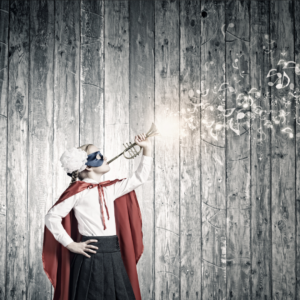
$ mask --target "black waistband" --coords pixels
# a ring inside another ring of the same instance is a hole
[[[98,247],[98,249],[93,249],[94,251],[101,252],[111,252],[120,251],[118,236],[117,235],[105,236],[86,236],[82,235],[81,237],[81,241],[93,240],[97,240],[97,242],[92,242],[88,244],[90,245],[94,245]]]

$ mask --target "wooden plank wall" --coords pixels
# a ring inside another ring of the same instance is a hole
[[[231,118],[233,128],[238,131],[238,135],[234,130],[228,130],[226,136],[226,207],[227,211],[226,226],[226,259],[227,265],[226,269],[227,287],[226,294],[237,299],[250,299],[250,207],[250,131],[249,124],[245,122],[241,122],[236,118]],[[225,89],[226,104],[225,108],[239,108],[244,99],[239,100],[238,95],[249,91],[249,46],[250,32],[249,23],[250,1],[246,0],[238,1],[233,0],[225,2],[225,25],[224,29],[226,33],[225,40],[225,58],[226,62],[225,81],[235,90]]]
[[[180,274],[180,291],[179,298],[186,299],[200,298],[199,283],[202,277],[201,262],[201,231],[198,229],[201,228],[200,173],[200,140],[198,139],[200,132],[200,126],[188,135],[185,141],[181,144],[179,156],[179,161],[180,167],[179,171],[180,181],[180,215],[179,226],[180,250],[179,254],[181,259]],[[199,0],[198,2],[179,2],[180,16],[180,54],[179,101],[180,108],[185,108],[189,100],[190,91],[200,90],[200,78],[201,74],[200,57],[200,48],[201,38],[198,32],[201,32],[201,4]],[[195,111],[198,120],[200,117],[200,110]],[[179,126],[183,125],[181,120]],[[171,226],[167,225],[166,229]]]
[[[296,166],[295,164],[296,172],[296,216],[296,223],[295,232],[296,230],[295,238],[296,250],[295,248],[296,254],[296,258],[295,271],[297,280],[296,281],[296,295],[300,294],[300,285],[299,281],[300,275],[300,192],[300,167],[299,163],[300,151],[299,152],[300,142],[299,138],[300,134],[299,127],[300,124],[299,105],[298,101],[295,106],[295,112],[296,126],[295,133],[296,141],[295,154]],[[294,59],[299,62],[300,58],[300,22],[299,18],[296,18],[296,13],[300,8],[300,2],[296,1],[294,4],[294,29],[295,27],[294,44],[295,50],[294,55]],[[295,78],[295,90],[300,89],[300,73],[298,68]]]
[[[201,126],[201,162],[200,166],[201,174],[201,195],[202,203],[201,207],[202,211],[202,237],[203,241],[202,248],[202,299],[222,299],[226,297],[226,201],[225,194],[226,196],[225,132],[224,128],[219,132],[221,137],[216,140],[211,134],[207,134],[206,125],[204,122]],[[225,82],[225,75],[223,67],[225,63],[225,37],[219,27],[225,23],[225,1],[220,1],[216,3],[209,1],[201,1],[201,39],[200,43],[201,47],[201,84],[200,89],[203,95],[201,93],[201,107],[209,119],[214,120],[220,124],[224,124],[225,118],[223,115],[219,120],[219,111],[217,107],[224,104],[225,99],[224,95],[220,95],[213,93],[204,92],[209,89],[211,91],[216,89],[220,82]]]
[[[149,130],[154,119],[154,45],[154,6],[152,0],[144,0],[143,2],[137,1],[131,1],[129,4],[129,18],[130,22],[129,37],[129,110],[130,114],[129,119],[129,140],[133,141],[135,135]],[[139,202],[140,207],[143,218],[143,239],[145,247],[142,257],[139,262],[137,268],[139,276],[141,293],[143,299],[155,299],[154,282],[155,273],[154,272],[154,259],[155,255],[154,242],[155,235],[154,230],[154,213],[155,211],[153,181],[154,183],[154,167],[150,176],[145,184],[140,188],[136,190],[137,198],[143,200]],[[136,156],[131,167],[131,172],[137,168],[140,158]],[[154,153],[154,141],[152,141],[152,153]]]
[[[271,89],[271,100],[272,116],[276,121],[281,111],[286,116],[282,122],[282,126],[274,126],[271,137],[271,146],[272,150],[271,161],[271,184],[272,238],[272,293],[275,297],[282,298],[293,298],[295,293],[294,289],[296,280],[295,265],[296,267],[295,228],[296,223],[295,204],[295,138],[289,138],[289,134],[282,130],[288,127],[295,129],[295,122],[293,116],[295,111],[294,107],[295,103],[291,97],[289,92],[294,90],[293,89]],[[294,60],[294,24],[293,1],[271,1],[270,14],[270,24],[271,28],[270,37],[271,41],[275,41],[276,47],[271,57],[271,67],[276,68],[280,76],[278,83],[285,85],[287,82],[285,74],[290,78],[291,84],[294,84],[294,69],[287,68],[285,64],[279,61],[284,61],[290,57]]]
[[[154,266],[155,282],[154,292],[157,299],[179,299],[181,293],[180,288],[181,273],[180,270],[181,247],[180,228],[180,169],[179,160],[180,156],[179,147],[179,116],[177,115],[171,120],[173,121],[172,134],[162,136],[155,140],[155,150],[154,154],[155,160],[154,172],[155,188],[154,192],[155,210],[155,254],[155,262]],[[155,122],[159,124],[160,120],[164,118],[165,108],[175,112],[180,110],[179,79],[180,69],[180,41],[179,20],[180,10],[179,1],[155,1],[155,43],[154,47],[155,55]]]
[[[266,114],[264,114],[264,118],[256,118],[251,120],[251,129],[252,133],[251,146],[251,227],[251,234],[250,238],[252,247],[255,251],[251,250],[252,263],[251,280],[252,284],[251,289],[252,295],[257,295],[258,299],[262,299],[266,295],[271,295],[272,284],[271,281],[271,266],[272,262],[271,241],[272,237],[271,232],[271,188],[270,184],[271,172],[271,150],[270,146],[271,140],[270,132],[264,129],[265,118]],[[250,2],[250,85],[260,91],[261,95],[255,94],[257,101],[256,105],[266,111],[270,111],[270,102],[267,95],[270,91],[271,87],[267,84],[268,80],[266,76],[270,68],[270,55],[262,50],[265,46],[269,47],[270,25],[270,14],[269,16],[270,7],[269,3],[264,1]]]
[[[6,197],[7,189],[6,191],[7,176],[6,172],[7,166],[6,164],[7,160],[7,119],[8,85],[8,42],[9,20],[9,1],[0,1],[0,71],[0,141],[0,158],[2,163],[0,165],[0,187],[1,185],[0,194],[0,231],[4,238],[6,235]],[[6,260],[6,250],[0,252],[0,263],[2,267],[0,269],[0,299],[4,299],[5,292]],[[0,242],[0,249],[6,249],[6,239],[1,237]]]
[[[9,50],[8,73],[7,121],[7,168],[6,172],[7,178],[7,191],[6,198],[0,201],[6,201],[6,235],[6,239],[5,284],[1,284],[4,298],[13,299],[19,298],[24,299],[26,296],[30,277],[29,272],[29,225],[27,188],[28,182],[28,160],[29,150],[28,148],[30,136],[28,128],[29,112],[29,95],[30,43],[30,5],[29,1],[22,1],[10,3],[9,15],[9,35],[8,46]]]
[[[70,181],[60,166],[59,157],[65,148],[94,142],[109,158],[121,153],[124,142],[133,141],[135,134],[149,131],[152,121],[160,127],[163,134],[152,139],[154,166],[149,180],[136,190],[142,212],[144,253],[137,265],[142,299],[219,299],[294,299],[300,300],[300,188],[299,155],[300,41],[299,1],[295,0],[113,0],[0,0],[0,233],[0,299],[53,299],[53,289],[44,273],[41,257],[45,213],[59,197]],[[138,167],[140,156],[132,160],[120,159],[114,162],[104,180],[127,177]]]
[[[51,203],[53,199],[52,180],[52,159],[48,159],[53,156],[53,110],[54,88],[54,65],[53,61],[54,45],[54,1],[42,2],[35,2],[29,1],[30,18],[29,44],[29,57],[28,114],[28,163],[27,172],[28,176],[27,185],[27,223],[25,227],[28,235],[28,266],[25,270],[26,286],[27,284],[26,295],[29,299],[37,299],[44,294],[46,281],[44,277],[39,275],[43,273],[43,266],[39,260],[38,264],[36,258],[40,256],[43,238],[40,233],[44,223],[40,213],[45,210],[46,204]]]

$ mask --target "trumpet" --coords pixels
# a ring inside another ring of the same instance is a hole
[[[139,146],[140,148],[138,152],[134,147],[138,144],[129,142],[128,144],[123,143],[124,148],[125,147],[124,151],[112,159],[107,162],[108,165],[122,155],[127,159],[132,159],[139,155],[142,149],[143,148]],[[155,136],[160,134],[154,123],[152,123],[150,130],[146,133],[146,137],[150,137]],[[127,151],[129,154],[127,157],[125,154]]]

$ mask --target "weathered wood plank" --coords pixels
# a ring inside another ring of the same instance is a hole
[[[285,61],[299,61],[299,41],[300,23],[297,18],[300,2],[290,0],[270,2],[233,0],[226,1],[131,1],[77,0],[15,1],[1,0],[0,5],[0,159],[6,163],[0,164],[0,231],[11,239],[2,238],[0,244],[0,263],[8,269],[0,268],[0,299],[30,299],[51,298],[51,286],[46,276],[38,276],[43,272],[41,263],[35,260],[41,253],[42,239],[38,244],[36,237],[42,238],[40,218],[57,199],[70,181],[58,162],[61,154],[67,148],[90,142],[107,151],[108,158],[121,153],[124,142],[132,141],[135,134],[148,130],[153,120],[158,125],[166,120],[164,114],[166,107],[174,112],[182,108],[189,108],[191,93],[209,91],[200,97],[203,111],[194,114],[201,126],[180,140],[178,131],[185,127],[178,117],[173,118],[170,136],[155,137],[155,176],[137,191],[142,213],[145,250],[138,267],[142,297],[149,299],[272,299],[300,299],[300,202],[299,171],[295,170],[298,154],[299,111],[295,125],[293,117],[297,100],[289,93],[300,87],[300,77],[294,69],[283,69]],[[127,177],[139,165],[140,156],[132,161],[121,159],[113,163],[107,179]],[[280,74],[286,73],[291,83],[284,88],[275,87],[280,81],[276,75],[265,78],[272,66]],[[218,109],[225,105],[225,109],[237,108],[228,118]],[[224,143],[225,127],[219,131],[213,126],[227,122],[227,135]],[[233,89],[218,89],[223,82],[228,82]],[[269,65],[268,47],[272,47],[272,65]],[[265,121],[270,119],[273,129],[265,128]],[[265,111],[260,120],[256,105]],[[250,106],[246,99],[250,95],[256,104]],[[251,88],[257,88],[261,94],[249,93]],[[210,129],[204,121],[216,121]],[[49,163],[36,166],[37,159]],[[270,88],[267,83],[277,80],[276,84]],[[104,49],[106,54],[106,73],[104,69]],[[106,41],[103,48],[104,20]],[[239,109],[246,115],[236,117]],[[50,185],[53,180],[53,191],[45,187]],[[235,134],[239,122],[240,135]],[[271,9],[271,30],[268,24]],[[8,34],[9,10],[11,23]],[[46,178],[40,174],[52,174]],[[295,79],[295,88],[290,88]]]
[[[154,2],[150,0],[129,1],[130,30],[129,53],[130,68],[129,81],[130,87],[129,116],[130,114],[129,127],[130,141],[134,142],[134,136],[138,134],[149,130],[154,119],[154,36]],[[154,184],[152,173],[147,182],[137,189],[136,192],[142,214],[143,226],[143,235],[144,251],[137,267],[142,299],[155,299],[154,290],[154,192],[153,190]],[[142,153],[132,161],[133,171],[137,169]],[[154,138],[150,138],[152,145],[152,156],[154,156]]]
[[[51,186],[52,186],[52,169],[52,160],[51,160],[53,148],[52,144],[53,138],[53,106],[54,90],[53,81],[54,63],[53,59],[54,43],[54,0],[41,1],[30,1],[30,64],[29,71],[30,75],[29,79],[29,106],[30,108],[28,116],[29,124],[29,131],[28,142],[29,146],[28,167],[28,205],[31,209],[28,209],[29,249],[28,265],[29,265],[27,293],[27,299],[35,299],[48,298],[51,291],[48,285],[49,279],[45,276],[39,276],[44,272],[42,261],[35,258],[41,257],[42,251],[44,227],[44,221],[41,216],[44,212],[46,204],[52,202],[53,198]]]
[[[9,16],[9,0],[2,0],[0,3],[0,117],[2,118],[7,116],[7,93],[8,85],[7,87],[8,81],[8,45],[9,41],[8,38]],[[6,122],[6,118],[4,121]]]
[[[104,154],[110,159],[114,157],[124,150],[123,143],[130,142],[129,135],[129,20],[128,1],[105,1],[105,106],[104,104],[105,125]],[[112,163],[110,172],[104,175],[105,180],[112,180],[116,178],[122,179],[130,175],[130,161],[125,159],[118,159]]]
[[[271,266],[272,262],[271,249],[272,245],[271,234],[271,217],[270,206],[271,188],[270,183],[271,169],[270,150],[271,136],[270,129],[265,126],[266,122],[270,117],[270,106],[268,93],[269,89],[267,75],[270,67],[269,42],[270,29],[269,24],[269,15],[270,7],[269,2],[259,0],[250,2],[250,82],[253,93],[249,94],[252,98],[254,102],[251,107],[251,201],[252,205],[251,216],[251,251],[252,259],[251,263],[252,269],[251,278],[252,298],[259,299],[272,299],[271,292]],[[260,114],[261,110],[265,111]]]
[[[249,127],[250,123],[247,113],[250,109],[249,105],[245,106],[248,103],[245,97],[250,89],[249,82],[249,0],[244,0],[239,1],[233,0],[231,1],[226,1],[226,21],[223,30],[226,36],[226,82],[234,89],[226,88],[226,109],[230,109],[235,108],[234,113],[227,118],[228,128],[226,138],[226,171],[227,175],[226,179],[227,223],[227,233],[226,248],[227,266],[226,273],[227,281],[227,297],[234,299],[250,299],[250,271],[251,265],[250,254],[250,215],[251,211],[250,200],[250,140]],[[238,111],[245,114],[243,118],[239,120]],[[243,94],[240,100],[238,97],[239,94]]]
[[[80,67],[81,71],[80,92],[80,145],[92,143],[101,149],[101,153],[103,152],[104,138],[104,119],[103,112],[104,80],[103,76],[104,72],[104,65],[103,61],[104,57],[103,39],[104,21],[104,0],[81,0],[81,43],[80,47],[81,51],[81,58]]]
[[[8,99],[7,158],[7,225],[6,252],[6,292],[5,299],[27,299],[26,295],[28,278],[28,240],[29,236],[27,228],[28,224],[27,171],[29,151],[28,150],[28,88],[29,66],[29,1],[22,0],[10,2],[9,53],[9,90]]]
[[[180,151],[180,234],[180,256],[181,260],[180,277],[181,294],[179,299],[201,299],[201,229],[201,209],[200,186],[200,126],[198,125],[193,131],[181,117],[180,129],[182,136]],[[200,111],[199,107],[193,106],[189,96],[193,93],[197,95],[197,90],[200,90],[200,56],[201,8],[200,1],[180,1],[180,88],[180,107],[182,111],[185,110],[188,114],[183,116],[189,118],[188,110],[193,111],[195,108],[198,111],[193,114],[196,119],[200,120]],[[198,94],[198,102],[200,102],[200,98]]]
[[[296,296],[295,300],[300,300],[300,166],[299,162],[300,152],[299,153],[300,145],[300,123],[299,98],[295,98],[295,99],[291,101],[295,101],[295,113],[294,117],[296,118],[295,130],[296,140],[296,174],[296,227],[296,279],[297,277],[295,291]],[[298,12],[300,11],[300,1],[294,1],[294,20],[295,24],[294,27],[295,29],[294,36],[295,62],[298,63],[296,71],[295,78],[295,91],[298,89],[296,96],[299,97],[300,84],[299,59],[300,61],[300,20],[298,16]]]
[[[180,295],[180,283],[181,279],[180,266],[180,195],[179,189],[180,181],[179,146],[179,115],[175,116],[168,121],[165,117],[165,109],[167,108],[172,112],[176,112],[180,109],[179,92],[179,73],[180,69],[179,36],[179,0],[173,1],[155,1],[155,121],[159,127],[165,134],[160,136],[155,137],[155,235],[155,299],[179,299]],[[165,127],[160,126],[163,122]]]
[[[6,193],[7,171],[7,122],[8,89],[8,48],[9,40],[8,36],[9,24],[9,0],[4,1],[0,1],[0,71],[0,141],[0,158],[1,162],[0,167],[0,187],[1,185],[0,194],[0,231],[3,238],[0,239],[0,263],[2,267],[0,269],[0,300],[5,299],[5,268],[7,256],[6,255],[6,234],[6,203],[7,197]]]
[[[71,180],[64,171],[59,161],[62,154],[66,149],[79,146],[79,89],[80,67],[80,0],[61,0],[55,2],[55,40],[54,61],[55,67],[54,72],[54,117],[53,160],[54,164],[53,168],[53,204],[69,184]],[[47,210],[51,207],[52,203],[47,203]]]
[[[227,121],[218,108],[225,106],[223,91],[218,92],[218,89],[225,80],[225,72],[223,68],[225,61],[225,38],[221,30],[225,21],[225,1],[220,1],[214,2],[207,0],[201,0],[201,7],[202,24],[201,33],[201,93],[202,112],[201,125],[201,169],[202,219],[202,273],[203,299],[222,299],[226,298],[226,197],[226,180],[225,147],[225,129],[223,125]],[[213,120],[214,124],[210,127]]]
[[[67,149],[79,146],[79,90],[80,68],[80,0],[60,0],[55,2],[55,37],[54,60],[54,110],[53,125],[54,129],[53,144],[53,196],[52,203],[47,203],[45,214],[55,201],[56,202],[62,193],[68,186],[71,180],[64,171],[59,160],[63,152]]]
[[[295,122],[293,118],[294,108],[294,104],[293,97],[289,95],[291,85],[287,85],[288,81],[286,77],[282,76],[272,87],[271,91],[272,103],[271,101],[273,129],[271,138],[272,170],[271,178],[272,186],[271,204],[272,220],[272,294],[273,298],[282,299],[295,299],[296,274],[295,273],[296,256],[295,241],[295,171],[295,138],[294,134]],[[290,78],[290,83],[294,83],[294,69],[284,69],[284,62],[294,61],[294,12],[293,1],[289,0],[283,1],[279,1],[271,0],[270,20],[271,32],[270,36],[274,46],[271,58],[272,68],[276,69],[278,73],[285,74]],[[268,78],[270,82],[275,82],[277,78],[277,74]],[[289,131],[283,132],[289,127],[293,135],[290,135]],[[283,84],[281,88],[276,84]]]

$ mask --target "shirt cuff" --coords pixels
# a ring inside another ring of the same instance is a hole
[[[143,164],[152,165],[153,159],[153,157],[152,156],[148,156],[142,155],[142,159],[141,159]]]
[[[74,242],[72,238],[67,234],[61,239],[61,244],[65,247],[71,243]]]

